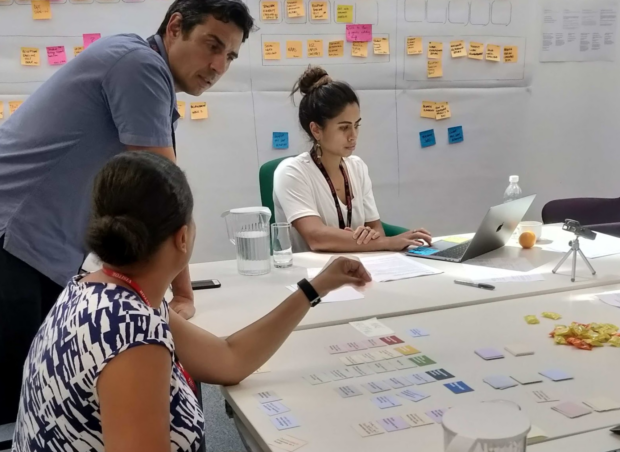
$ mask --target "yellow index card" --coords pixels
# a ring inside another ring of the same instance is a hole
[[[48,20],[52,18],[51,8],[50,4],[50,0],[31,0],[32,12],[32,18],[35,20]]]
[[[439,120],[446,119],[451,117],[451,111],[448,102],[439,102],[437,103],[436,104],[436,118],[434,119]]]
[[[394,350],[406,356],[415,354],[420,353],[420,351],[412,346],[410,345],[404,345],[406,346],[402,346],[394,348]]]
[[[427,62],[427,77],[429,78],[433,78],[442,77],[443,75],[442,64],[441,60],[432,60]]]
[[[22,47],[21,50],[21,64],[25,66],[40,66],[40,54],[38,48]]]
[[[15,112],[23,103],[23,101],[9,101],[9,116],[10,116],[15,113]]]
[[[436,119],[436,103],[431,101],[423,101],[422,103],[420,115],[422,118]]]
[[[486,60],[496,62],[500,62],[501,51],[500,46],[496,45],[489,44],[487,45],[486,54]]]
[[[208,110],[206,102],[194,102],[190,104],[191,118],[192,120],[207,119],[208,117]]]
[[[286,58],[298,59],[303,57],[302,46],[302,41],[286,41]]]
[[[263,1],[261,4],[261,14],[262,20],[279,20],[279,6],[278,1]]]
[[[355,57],[359,57],[366,58],[368,55],[368,42],[352,42],[352,56]]]
[[[473,59],[479,60],[483,60],[484,54],[484,43],[471,42],[470,41],[469,46],[468,58]]]
[[[183,119],[185,118],[186,106],[186,102],[184,101],[178,101],[177,99],[177,110],[179,114],[181,119]]]
[[[308,58],[321,57],[323,57],[323,40],[308,40],[307,43],[307,54]]]
[[[280,42],[263,42],[263,58],[266,60],[281,60]]]
[[[389,50],[389,41],[387,37],[381,37],[377,38],[373,38],[373,50],[374,54],[381,55],[389,55],[390,51]]]
[[[450,42],[450,46],[451,54],[452,58],[466,57],[467,56],[467,52],[465,46],[465,42],[461,40],[459,41],[454,41]]]
[[[443,45],[441,42],[429,42],[428,47],[428,55],[427,55],[429,59],[442,59]]]
[[[518,47],[516,46],[505,46],[503,50],[504,50],[503,55],[504,53],[504,62],[509,63],[516,63],[518,60]]]
[[[324,1],[315,1],[311,2],[310,1],[311,17],[312,20],[327,20],[329,16],[328,15],[328,3]]]
[[[338,5],[336,13],[336,22],[341,23],[353,23],[353,5]]]
[[[423,42],[421,37],[408,37],[407,40],[407,54],[410,55],[415,55],[422,54],[423,52]]]
[[[303,0],[287,0],[286,3],[287,17],[292,18],[305,17],[306,13],[305,12],[305,8]]]
[[[328,44],[328,56],[331,57],[342,57],[344,53],[344,42],[345,41],[342,40],[338,41],[330,41]]]
[[[74,57],[76,57],[84,50],[83,46],[78,46],[74,47]]]

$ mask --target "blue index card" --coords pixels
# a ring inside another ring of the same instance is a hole
[[[464,393],[471,392],[474,390],[462,381],[458,381],[453,383],[444,384],[444,386],[450,390],[455,394],[460,394]]]
[[[453,144],[463,142],[464,140],[463,130],[462,126],[458,126],[454,127],[448,128],[448,132],[449,144]]]
[[[433,129],[430,130],[419,132],[421,147],[424,148],[432,146],[436,144],[435,134]]]
[[[273,132],[273,148],[276,149],[288,149],[289,147],[289,137],[288,132]]]

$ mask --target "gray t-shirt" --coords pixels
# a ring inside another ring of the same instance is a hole
[[[24,103],[0,128],[0,237],[4,236],[4,249],[62,286],[76,273],[85,256],[84,237],[90,213],[93,180],[97,173],[109,159],[125,150],[127,145],[162,147],[172,147],[172,125],[178,118],[174,85],[161,40],[156,39],[164,58],[151,48],[145,40],[136,35],[126,34],[101,39],[58,71],[33,94]]]

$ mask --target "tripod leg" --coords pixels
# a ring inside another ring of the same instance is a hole
[[[572,267],[571,278],[571,282],[575,282],[576,269],[577,257],[577,252],[575,251],[580,251],[579,249],[575,250],[574,248],[573,250],[573,258]]]
[[[554,275],[563,264],[571,254],[573,251],[571,248],[563,257],[560,261],[552,271],[553,274],[554,272]]]
[[[597,274],[596,273],[596,272],[591,265],[586,257],[580,249],[578,251],[581,256],[593,275]]]

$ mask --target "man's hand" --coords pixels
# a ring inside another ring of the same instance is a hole
[[[368,226],[360,226],[354,231],[350,228],[345,228],[345,231],[353,232],[353,239],[356,240],[358,245],[367,244],[372,240],[376,240],[378,238],[382,235],[377,231]]]
[[[180,296],[174,296],[169,304],[170,308],[171,308],[182,317],[187,320],[191,318],[195,315],[196,310],[195,309],[194,302],[192,299]]]

